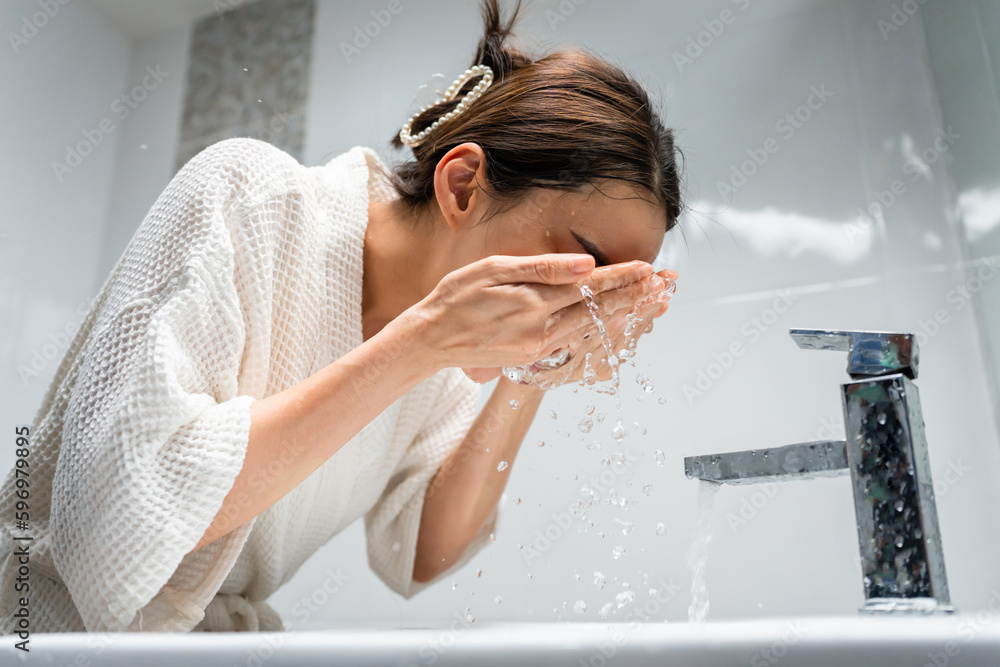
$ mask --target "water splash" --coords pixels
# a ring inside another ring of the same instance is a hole
[[[618,384],[619,366],[622,361],[631,360],[634,356],[638,338],[635,334],[641,321],[638,315],[638,309],[640,305],[657,301],[664,302],[669,300],[676,290],[676,283],[671,279],[666,277],[664,289],[638,302],[626,316],[626,326],[624,332],[626,343],[626,348],[616,353],[613,349],[604,324],[599,315],[598,308],[592,289],[585,285],[579,287],[582,297],[598,329],[606,354],[606,362],[611,368],[614,391],[607,387],[604,392],[618,395]],[[502,373],[515,383],[537,386],[542,389],[552,389],[562,385],[567,379],[573,367],[567,363],[571,358],[571,349],[561,348],[531,364],[513,367],[503,367]],[[596,372],[591,363],[591,354],[587,353],[584,362],[584,382],[588,385],[596,384]],[[651,384],[649,389],[643,387],[646,392],[652,391]]]
[[[507,461],[500,461],[497,467],[497,470],[502,472],[504,470],[508,467],[508,465]]]
[[[692,598],[688,613],[688,619],[690,623],[704,623],[709,609],[709,602],[706,581],[706,573],[708,550],[712,537],[712,519],[716,494],[720,485],[702,480],[699,484],[699,513],[694,538],[688,558],[688,566],[692,573]]]

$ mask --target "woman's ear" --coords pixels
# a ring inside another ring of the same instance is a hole
[[[468,142],[454,147],[443,156],[436,166],[434,179],[435,195],[444,220],[451,229],[455,230],[474,226],[481,220],[486,211],[488,199],[481,185],[485,183],[486,156],[482,148],[476,143]]]

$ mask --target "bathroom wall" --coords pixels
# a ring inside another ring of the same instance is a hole
[[[996,388],[1000,373],[1000,310],[996,306],[1000,301],[1000,281],[992,281],[995,272],[989,262],[1000,253],[1000,150],[1000,12],[1000,4],[986,0],[971,2],[929,4],[923,12],[931,68],[945,123],[966,130],[955,143],[950,172],[958,192],[959,209],[965,223],[964,232],[970,258],[980,266],[986,279],[976,280],[978,274],[972,277],[970,288],[972,299],[978,309],[981,337],[994,388],[993,413],[1000,419],[1000,392]]]
[[[350,625],[424,625],[449,622],[440,642],[419,656],[428,663],[471,620],[602,620],[617,620],[645,604],[653,620],[686,621],[691,581],[688,558],[698,513],[698,485],[683,476],[682,457],[843,436],[838,385],[846,379],[843,354],[798,350],[786,332],[793,327],[912,331],[921,336],[920,389],[953,601],[964,611],[981,608],[1000,583],[997,571],[1000,456],[981,313],[996,315],[986,298],[974,302],[968,281],[993,250],[967,256],[969,239],[956,166],[961,157],[985,164],[980,143],[961,143],[981,127],[943,116],[933,34],[925,37],[922,15],[898,14],[892,1],[750,0],[673,1],[535,0],[518,31],[528,49],[581,44],[624,65],[651,89],[684,151],[689,214],[665,242],[659,263],[681,273],[670,310],[640,345],[635,367],[623,366],[622,403],[629,435],[619,447],[609,435],[617,416],[613,398],[570,386],[548,395],[512,470],[495,541],[455,576],[407,601],[390,592],[367,568],[361,523],[352,526],[308,561],[271,601],[295,630]],[[37,314],[48,300],[67,308],[96,289],[172,171],[181,113],[181,79],[168,77],[122,129],[117,156],[98,188],[104,210],[89,202],[95,191],[36,190],[39,171],[14,173],[21,214],[5,222],[0,253],[19,262],[14,330],[3,348],[17,401],[7,409],[10,422],[28,422],[38,394],[23,390],[13,370],[61,319]],[[391,4],[380,0],[349,3],[317,1],[302,162],[317,165],[357,144],[375,147],[389,162],[406,157],[387,142],[416,107],[413,94],[437,72],[448,82],[469,64],[480,28],[476,4],[467,0]],[[841,478],[756,487],[722,488],[716,495],[707,565],[709,620],[752,616],[854,614],[863,597],[850,483]],[[37,121],[18,137],[20,154],[46,170],[52,151],[37,148],[56,128],[74,137],[157,58],[184,72],[190,26],[111,51],[106,24],[95,14],[78,10],[74,32],[81,48],[117,61],[117,73],[88,115]],[[92,235],[55,255],[25,220],[47,220],[63,237],[82,226]],[[40,215],[57,197],[92,217],[85,222]],[[591,403],[607,417],[588,434],[576,428]],[[586,486],[603,502],[566,521]],[[45,70],[5,61],[2,79]],[[6,27],[33,7],[21,2],[20,11],[2,10]],[[35,100],[57,99],[42,84],[34,84]],[[642,392],[636,374],[650,378],[654,392]]]
[[[131,118],[122,118],[124,103],[117,97],[127,91],[130,57],[128,41],[100,18],[79,5],[54,3],[47,14],[36,1],[12,0],[0,6],[0,88],[4,93],[0,111],[0,276],[0,358],[3,368],[0,419],[12,437],[14,424],[29,424],[57,365],[94,294],[115,179],[118,147]],[[0,461],[5,471],[14,462],[12,439],[9,446],[0,447]]]
[[[176,163],[178,169],[205,147],[229,137],[249,136],[265,140],[301,160],[305,121],[304,107],[309,91],[307,86],[313,37],[315,0],[296,0],[292,2],[252,2],[204,17],[194,26],[188,66],[181,143]]]

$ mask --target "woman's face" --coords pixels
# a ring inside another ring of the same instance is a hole
[[[537,189],[530,192],[516,207],[495,216],[482,225],[484,256],[500,254],[521,256],[548,253],[586,253],[594,256],[597,266],[639,260],[652,264],[658,253],[664,238],[666,217],[663,208],[640,196],[640,189],[621,181],[607,181],[586,194],[552,189]]]

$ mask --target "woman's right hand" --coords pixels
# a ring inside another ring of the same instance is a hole
[[[651,281],[640,280],[653,272],[650,264],[640,261],[628,262],[594,270],[593,257],[583,254],[555,253],[529,256],[490,256],[447,274],[430,294],[406,312],[413,322],[427,324],[429,353],[437,358],[440,367],[462,367],[473,380],[484,382],[498,376],[501,367],[527,365],[550,354],[572,333],[592,323],[591,315],[581,297],[580,284],[589,284],[595,293],[602,293],[603,304],[612,312],[631,305],[651,291]]]

